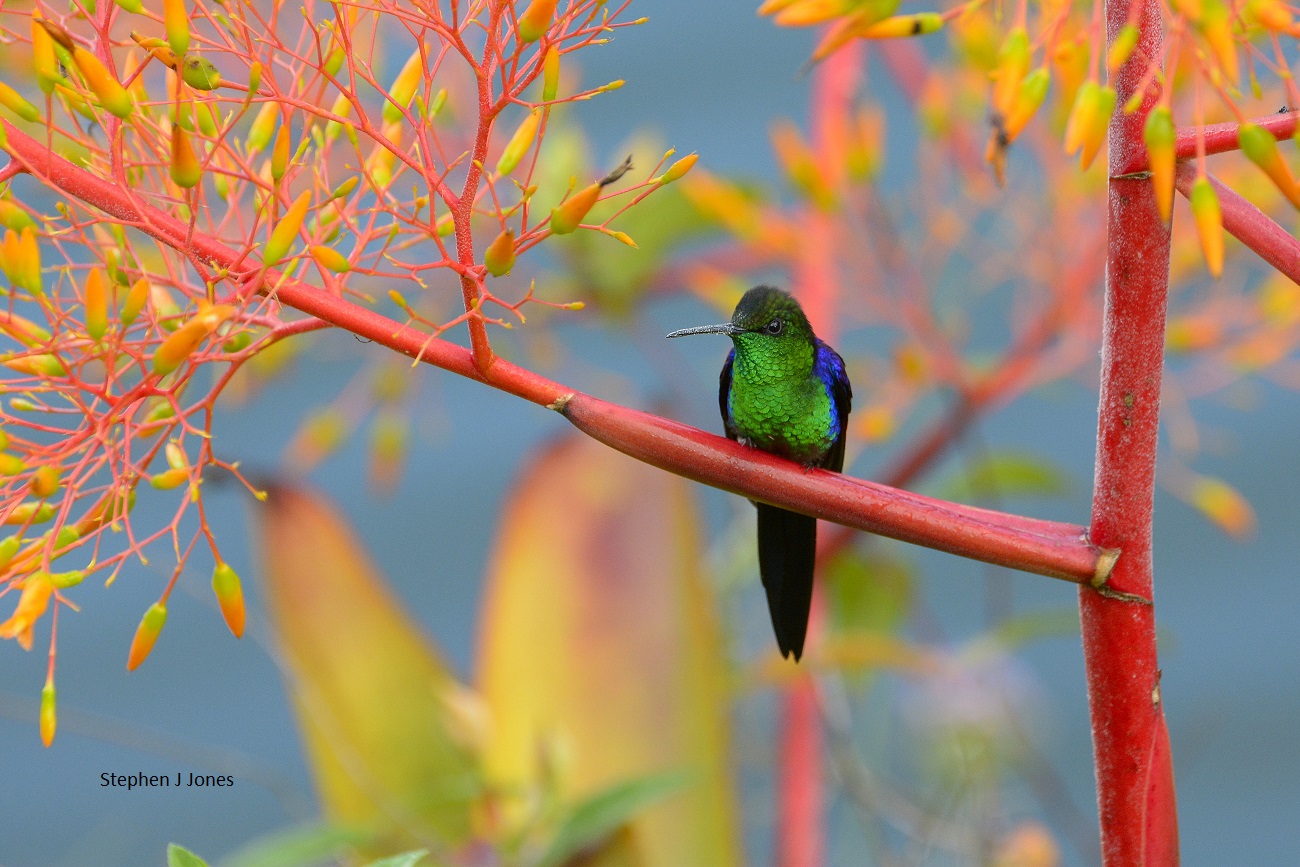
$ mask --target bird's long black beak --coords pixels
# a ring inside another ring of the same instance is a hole
[[[666,335],[667,338],[673,338],[691,335],[717,333],[732,335],[740,333],[744,333],[745,329],[740,328],[730,323],[701,326],[677,330]]]

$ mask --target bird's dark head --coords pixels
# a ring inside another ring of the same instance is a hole
[[[746,292],[739,302],[729,323],[682,329],[668,334],[669,338],[703,333],[720,333],[730,335],[739,350],[776,349],[783,344],[800,343],[812,345],[813,332],[799,304],[790,294],[769,286],[758,286]]]

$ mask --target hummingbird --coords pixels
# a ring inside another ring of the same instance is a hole
[[[839,472],[843,468],[847,422],[853,395],[841,355],[815,335],[800,305],[790,294],[769,286],[757,286],[744,294],[727,323],[682,329],[668,334],[668,338],[699,334],[726,334],[734,343],[720,374],[719,402],[725,433],[730,439],[801,463],[806,469],[823,468]],[[817,529],[817,519],[757,501],[759,568],[778,645],[783,657],[801,659],[811,605]]]

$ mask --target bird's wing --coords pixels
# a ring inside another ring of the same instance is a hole
[[[735,352],[734,347],[729,353],[720,374],[719,395],[719,405],[726,435],[729,439],[738,440],[738,434],[732,427],[729,410],[729,399],[732,383],[733,367]]]
[[[837,352],[822,341],[818,340],[819,354],[829,376],[831,401],[838,420],[839,435],[821,462],[821,466],[840,473],[843,468],[848,417],[851,410],[852,391],[843,360]]]

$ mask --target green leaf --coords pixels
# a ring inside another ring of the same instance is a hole
[[[1024,495],[1036,495],[1051,496],[1064,494],[1068,487],[1066,477],[1055,465],[1032,454],[1015,452],[996,452],[975,461],[956,477],[941,486],[937,496],[947,499],[993,498]]]
[[[371,862],[367,867],[413,867],[419,862],[428,854],[428,850],[423,849],[408,852],[392,856]]]
[[[603,840],[616,832],[639,812],[686,786],[690,776],[681,772],[669,772],[618,783],[578,803],[562,821],[558,831],[539,863],[539,867],[558,867],[571,857],[587,849],[598,846]]]
[[[207,862],[194,853],[175,843],[170,843],[167,850],[167,861],[168,867],[208,867]]]
[[[332,860],[357,848],[375,844],[376,833],[361,828],[331,823],[320,823],[279,830],[253,840],[222,860],[221,867],[292,867]]]

